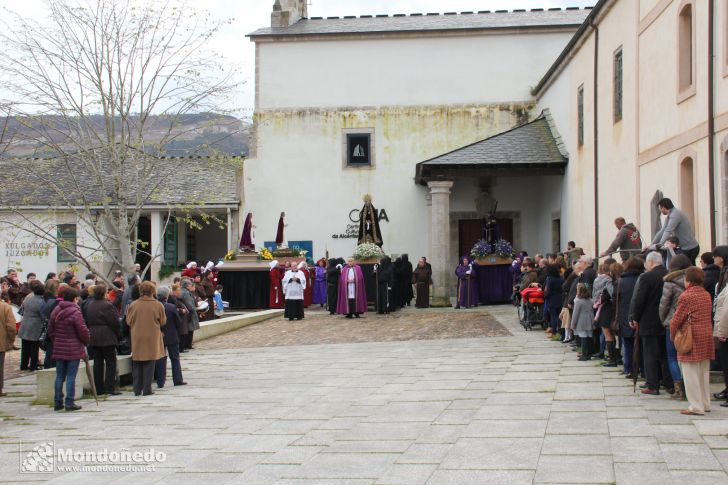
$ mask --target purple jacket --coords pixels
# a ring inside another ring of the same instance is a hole
[[[342,268],[339,283],[339,287],[337,307],[337,314],[360,313],[365,313],[367,310],[367,298],[363,273],[359,265],[354,265],[353,268],[355,271],[355,284],[356,288],[355,295],[355,308],[350,311],[349,307],[347,283],[347,278],[349,271],[348,265]]]
[[[66,301],[60,301],[56,306],[51,314],[48,326],[48,336],[53,340],[53,349],[52,358],[56,360],[78,360],[82,359],[87,355],[85,346],[89,344],[90,340],[90,332],[84,321],[80,308],[75,303]]]

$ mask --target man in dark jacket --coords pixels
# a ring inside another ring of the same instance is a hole
[[[167,355],[158,360],[155,365],[156,382],[159,388],[163,388],[166,381],[166,362],[168,356],[171,362],[173,382],[174,386],[186,385],[183,379],[181,367],[179,346],[180,340],[179,336],[182,332],[182,322],[176,305],[168,302],[170,291],[168,287],[160,287],[157,291],[157,298],[164,306],[167,324],[162,327],[163,340]]]
[[[645,266],[647,271],[639,277],[630,307],[629,320],[633,328],[638,328],[638,334],[642,342],[646,379],[646,384],[641,393],[652,395],[659,395],[660,379],[661,373],[663,386],[669,390],[673,389],[673,381],[667,367],[667,354],[665,340],[665,331],[659,316],[659,306],[662,295],[664,277],[668,273],[662,262],[662,257],[660,253],[653,251],[647,255]]]
[[[714,262],[713,256],[711,252],[706,252],[701,255],[700,262],[705,275],[704,283],[703,285],[706,290],[711,295],[711,299],[715,299],[715,290],[719,279],[720,269]]]
[[[614,222],[618,232],[616,237],[607,249],[601,253],[601,256],[606,256],[615,252],[619,249],[622,262],[626,262],[629,257],[636,255],[642,249],[642,240],[639,231],[633,223],[627,223],[623,217],[617,217]]]
[[[101,283],[92,287],[92,293],[86,303],[86,323],[90,331],[89,354],[94,363],[93,368],[95,385],[99,394],[118,395],[122,393],[115,390],[117,359],[116,348],[119,342],[120,334],[120,328],[117,310],[111,302],[106,299],[107,287]]]

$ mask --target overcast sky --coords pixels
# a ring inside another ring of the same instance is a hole
[[[270,26],[270,15],[274,0],[187,0],[192,8],[207,9],[220,18],[233,18],[232,23],[224,28],[212,47],[228,61],[240,69],[244,84],[241,88],[237,98],[241,116],[251,116],[254,99],[254,46],[245,35],[259,28]],[[309,0],[309,17],[315,17],[374,14],[416,13],[508,9],[506,10],[576,6],[581,7],[593,5],[597,0],[398,0]],[[23,15],[40,19],[45,16],[45,0],[0,0],[0,4]]]

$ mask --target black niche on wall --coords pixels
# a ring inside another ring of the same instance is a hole
[[[347,164],[355,166],[371,165],[371,134],[367,133],[363,133],[361,134],[347,134]]]

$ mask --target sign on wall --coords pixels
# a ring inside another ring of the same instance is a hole
[[[344,232],[332,235],[332,239],[348,239],[350,238],[357,239],[358,235],[361,209],[352,209],[348,215],[350,223],[348,223]],[[379,222],[389,222],[388,214],[385,209],[377,209],[377,218]]]

